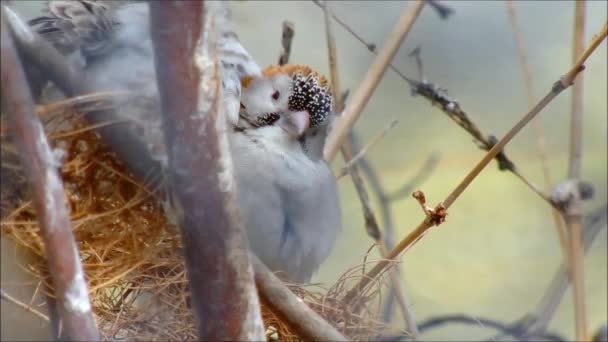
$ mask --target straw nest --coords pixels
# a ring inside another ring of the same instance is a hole
[[[63,161],[61,170],[70,211],[73,229],[86,275],[94,313],[103,339],[152,340],[196,340],[196,331],[190,307],[187,276],[181,252],[180,232],[166,217],[161,199],[134,180],[114,154],[100,141],[100,137],[82,118],[83,108],[97,107],[107,99],[106,95],[93,95],[37,107],[52,146]],[[35,214],[27,193],[20,189],[27,188],[20,172],[16,149],[11,143],[3,114],[1,123],[2,155],[2,229],[4,236],[14,241],[21,249],[35,254],[34,262],[22,266],[36,276],[45,285],[47,294],[52,296],[52,284],[48,273],[43,242],[39,237]],[[343,305],[341,299],[353,283],[362,276],[366,262],[345,272],[336,284],[326,289],[316,286],[290,286],[293,292],[346,336],[354,340],[371,340],[386,328],[375,319],[379,314],[380,292],[383,286],[379,281],[360,297],[358,309]],[[261,307],[268,340],[298,341],[298,336],[266,307]]]

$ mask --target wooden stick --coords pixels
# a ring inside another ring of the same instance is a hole
[[[335,156],[348,132],[354,125],[373,93],[397,51],[406,37],[424,6],[425,2],[421,0],[416,0],[404,9],[393,31],[386,41],[385,45],[376,58],[365,76],[359,87],[354,94],[343,114],[337,122],[334,130],[328,138],[324,152],[324,159],[330,163]]]
[[[233,175],[221,97],[221,82],[216,51],[217,28],[214,24],[216,3],[205,1],[184,2],[176,0],[168,0],[160,2],[151,2],[151,32],[155,55],[155,63],[163,120],[163,131],[167,147],[169,164],[169,183],[183,240],[192,303],[199,340],[265,340],[264,329],[248,251],[247,240],[235,200]]]
[[[289,290],[258,258],[253,254],[251,254],[251,261],[256,275],[255,279],[259,292],[260,298],[265,305],[277,316],[304,340],[309,341],[347,341],[348,339],[338,332],[333,326],[328,323]]]
[[[608,27],[607,23],[595,38],[570,70],[556,82],[546,96],[542,99],[495,145],[443,201],[435,209],[444,211],[449,208],[479,174],[516,134],[526,125],[557,96],[571,85],[576,77],[584,68],[584,63],[586,60],[602,41],[606,38]],[[355,298],[362,289],[366,286],[405,250],[412,246],[417,241],[433,226],[438,223],[433,216],[427,215],[424,220],[391,251],[385,260],[381,261],[360,280],[344,297],[347,302]]]
[[[584,257],[581,245],[582,217],[580,196],[575,196],[566,210],[566,223],[569,232],[570,262],[570,268],[573,284],[573,289],[575,324],[576,340],[584,341],[589,339],[586,314],[584,279]],[[568,175],[570,180],[580,181],[581,177],[582,156],[583,94],[583,77],[581,76],[573,86],[572,95],[570,149]],[[575,6],[574,35],[573,48],[573,62],[576,62],[584,51],[585,17],[586,1],[576,1]]]

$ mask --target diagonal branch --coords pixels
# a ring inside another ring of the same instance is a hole
[[[591,54],[607,36],[608,24],[604,24],[601,32],[596,36],[588,47],[571,69],[554,84],[549,92],[518,122],[506,134],[478,163],[445,199],[436,206],[435,211],[439,211],[443,213],[452,205],[478,175],[517,133],[524,127],[559,94],[572,85],[574,80],[579,73],[584,70],[584,63]],[[381,261],[371,270],[346,294],[345,299],[347,302],[356,298],[359,292],[364,288],[405,250],[410,247],[416,242],[434,225],[438,223],[433,215],[427,215],[425,219],[389,253],[386,260]]]

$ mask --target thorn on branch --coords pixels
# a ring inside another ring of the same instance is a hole
[[[447,214],[447,210],[443,204],[443,203],[438,204],[435,208],[433,208],[426,206],[426,199],[424,193],[419,190],[413,193],[412,196],[417,200],[421,207],[427,218],[434,226],[438,226],[444,222],[445,222]]]

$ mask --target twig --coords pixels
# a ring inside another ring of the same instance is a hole
[[[279,58],[278,64],[281,65],[287,64],[289,60],[291,49],[292,40],[294,36],[295,32],[293,23],[289,21],[283,21],[282,28],[282,37],[281,39],[282,51]]]
[[[182,235],[192,303],[200,340],[264,340],[264,333],[258,296],[255,288],[246,237],[235,200],[233,175],[221,97],[221,82],[216,52],[216,41],[219,30],[215,20],[219,3],[211,2],[185,2],[170,0],[150,3],[152,40],[155,51],[155,64],[162,111],[163,131],[167,147],[169,164],[169,184]]]
[[[13,132],[23,170],[32,193],[32,201],[35,208],[38,224],[47,255],[47,260],[55,291],[65,338],[72,340],[99,340],[99,335],[92,315],[88,292],[75,240],[73,235],[67,206],[65,202],[63,185],[57,171],[58,164],[52,152],[41,124],[35,112],[35,107],[23,68],[4,18],[6,14],[3,7],[1,26],[1,58],[2,102]]]
[[[419,14],[424,6],[425,2],[421,0],[416,0],[415,2],[409,3],[403,11],[391,34],[388,38],[384,46],[370,67],[367,73],[346,108],[343,115],[337,120],[336,127],[328,138],[325,148],[324,155],[325,160],[330,161],[334,158],[349,130],[351,129],[369,100],[395,54],[407,35],[410,31]]]
[[[394,120],[388,125],[377,135],[362,148],[358,150],[358,151],[340,170],[336,175],[336,178],[339,179],[348,174],[350,168],[357,164],[366,154],[369,149],[385,137],[390,130],[395,127],[399,120]]]
[[[507,10],[513,31],[523,76],[529,106],[533,106],[535,97],[531,71],[529,66],[525,47],[523,37],[518,24],[516,14],[512,0],[506,0]],[[545,192],[551,192],[552,183],[545,145],[545,135],[541,120],[537,118],[532,122],[535,132],[537,149],[541,162],[545,184]],[[568,242],[565,227],[560,213],[556,208],[551,208],[555,228],[559,239],[560,245],[564,260],[568,260]]]
[[[571,85],[576,77],[584,68],[583,64],[589,56],[605,38],[607,33],[608,26],[606,23],[601,32],[596,36],[580,58],[571,69],[554,84],[548,94],[519,121],[515,125],[482,159],[443,201],[435,207],[435,211],[446,211],[478,175],[517,133],[557,96]],[[427,215],[424,220],[391,251],[385,260],[381,261],[371,270],[346,294],[345,299],[347,302],[351,300],[380,273],[397,257],[405,250],[410,247],[422,237],[436,222],[434,222],[435,218],[431,215]]]
[[[367,233],[380,245],[381,254],[384,257],[388,251],[376,218],[370,203],[368,194],[357,166],[356,164],[348,169],[362,204]],[[326,0],[323,7],[328,48],[328,55],[332,85],[335,96],[339,96],[341,91],[338,74],[337,59],[337,54],[334,37],[331,28],[331,10],[328,2]],[[407,299],[404,293],[398,273],[394,270],[389,272],[392,287],[392,291],[398,303],[407,324],[408,331],[416,341],[419,337],[418,331],[414,316]],[[341,151],[345,161],[354,159],[353,146],[346,140],[341,147]],[[343,102],[341,98],[336,98],[336,112],[342,112]]]
[[[271,311],[285,323],[294,331],[298,333],[302,340],[313,341],[347,341],[348,339],[341,334],[288,289],[254,254],[250,254],[251,260],[256,275],[255,280],[258,288],[261,301],[269,307]]]
[[[575,196],[566,210],[565,220],[569,231],[570,267],[573,283],[574,308],[576,335],[577,341],[583,341],[590,338],[587,328],[584,281],[584,272],[583,253],[581,247],[581,229],[582,225],[581,202],[580,196]],[[581,181],[582,149],[583,97],[583,76],[573,85],[572,94],[572,102],[570,148],[568,180]],[[573,61],[577,61],[580,57],[584,50],[585,1],[576,1],[575,6],[574,37],[573,46]]]
[[[41,312],[31,307],[31,305],[26,304],[11,296],[2,289],[0,289],[0,298],[4,300],[6,300],[14,304],[28,312],[32,313],[33,314],[39,318],[47,322],[49,322],[49,317],[44,314]]]

